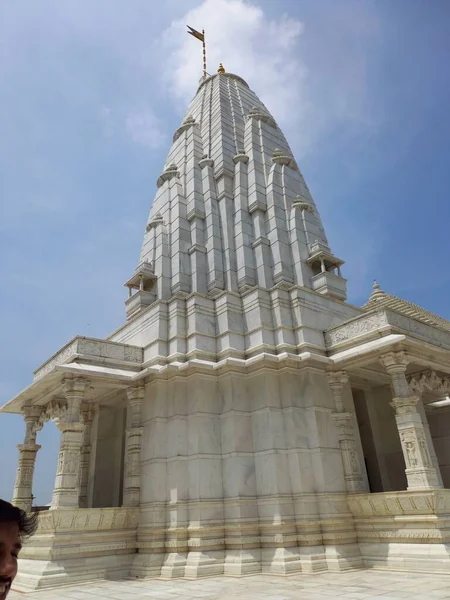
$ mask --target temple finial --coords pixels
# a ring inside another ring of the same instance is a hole
[[[373,289],[369,299],[369,302],[373,300],[376,300],[380,298],[385,296],[385,292],[380,288],[380,286],[376,280],[374,280],[373,283]]]
[[[222,63],[219,63],[218,71],[216,71],[220,74],[225,73],[225,68],[224,68]]]

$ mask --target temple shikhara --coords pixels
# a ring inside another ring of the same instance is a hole
[[[32,484],[40,430],[45,422],[52,419],[60,430],[60,451],[51,508],[40,512],[38,533],[23,550],[17,584],[24,590],[104,578],[153,577],[308,573],[369,567],[430,571],[450,571],[450,322],[384,291],[376,284],[364,307],[347,304],[343,262],[330,248],[317,208],[289,146],[274,117],[241,77],[220,69],[202,81],[178,129],[159,178],[147,223],[143,223],[143,245],[138,265],[130,265],[124,324],[106,339],[76,337],[36,370],[32,384],[1,408],[4,413],[22,413],[27,427],[19,452],[13,503],[29,511],[32,507]]]

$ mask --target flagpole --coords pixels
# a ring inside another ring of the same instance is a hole
[[[202,45],[203,43],[203,79],[206,79],[206,47],[205,34],[205,30],[202,30],[203,38]]]
[[[206,70],[207,66],[206,59],[206,47],[205,34],[205,30],[202,30],[201,34],[198,30],[196,30],[187,24],[188,31],[186,32],[188,33],[194,37],[202,42],[203,54],[203,80],[205,80],[207,76],[207,72]]]

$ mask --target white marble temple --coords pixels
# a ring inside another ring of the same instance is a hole
[[[318,210],[287,142],[272,115],[241,77],[222,71],[203,80],[174,138],[161,174],[145,228],[140,260],[127,281],[126,322],[105,340],[76,337],[36,371],[33,384],[7,403],[1,411],[23,414],[28,427],[21,447],[13,502],[30,510],[38,431],[46,420],[56,420],[62,436],[52,509],[40,515],[40,531],[24,550],[18,587],[29,590],[107,577],[187,577],[336,572],[364,567],[443,571],[450,568],[447,511],[450,464],[447,433],[450,414],[440,403],[450,392],[450,323],[410,303],[384,293],[376,283],[368,303],[360,308],[347,304],[343,263],[330,249]]]

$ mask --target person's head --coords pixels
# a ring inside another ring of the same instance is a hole
[[[4,600],[9,592],[13,581],[17,573],[17,559],[22,546],[22,542],[35,532],[37,525],[37,520],[36,513],[29,516],[22,510],[5,501],[0,500],[0,600]]]

